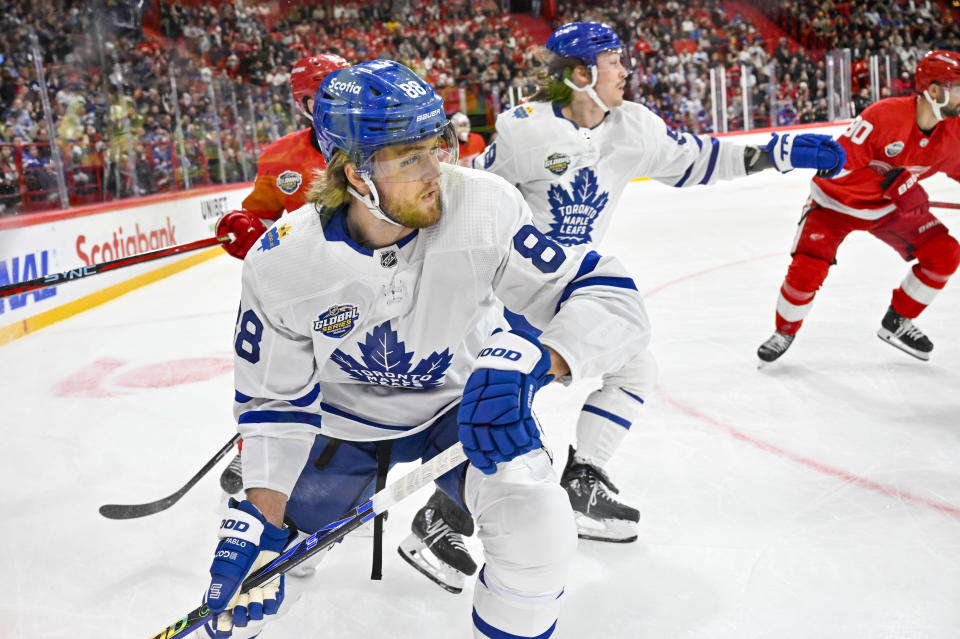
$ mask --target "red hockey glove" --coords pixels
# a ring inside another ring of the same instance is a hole
[[[920,183],[918,176],[914,175],[902,167],[896,167],[888,173],[882,182],[881,187],[885,196],[891,199],[901,213],[908,214],[919,214],[929,210],[929,198],[927,193]]]
[[[254,214],[246,211],[236,210],[227,213],[219,220],[216,230],[217,237],[231,232],[235,235],[235,240],[228,244],[223,245],[224,250],[234,257],[242,260],[256,241],[266,230],[262,220]]]

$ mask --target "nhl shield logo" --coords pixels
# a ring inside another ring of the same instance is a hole
[[[380,263],[382,267],[387,268],[391,268],[395,267],[398,263],[398,258],[395,250],[388,250],[380,252]]]
[[[354,328],[355,323],[359,318],[359,311],[356,306],[348,304],[338,304],[330,307],[326,312],[319,315],[317,320],[313,324],[314,331],[320,332],[325,336],[337,339],[344,337]]]
[[[897,141],[890,144],[885,147],[884,151],[887,157],[893,157],[899,154],[903,150],[905,145],[902,141]]]
[[[557,152],[558,153],[553,153],[545,160],[544,167],[554,174],[559,176],[564,174],[567,170],[571,162],[570,156],[566,154]]]
[[[285,194],[290,195],[297,191],[302,183],[303,179],[300,173],[291,170],[287,170],[280,174],[276,181],[277,187]]]

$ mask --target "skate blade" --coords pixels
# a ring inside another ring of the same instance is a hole
[[[610,519],[602,520],[594,519],[575,511],[575,519],[580,539],[613,543],[629,543],[638,539],[638,525],[634,522]]]
[[[429,579],[448,592],[455,594],[462,592],[465,579],[463,573],[449,566],[435,557],[417,537],[411,535],[397,547],[399,555],[409,564]]]
[[[912,349],[902,343],[890,332],[882,328],[878,331],[877,335],[881,340],[918,359],[924,361],[929,361],[930,357],[930,353]]]

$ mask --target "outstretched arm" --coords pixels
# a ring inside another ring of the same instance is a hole
[[[744,150],[744,164],[747,175],[769,168],[774,168],[784,174],[796,168],[816,168],[818,177],[833,177],[842,170],[846,159],[846,154],[842,146],[828,135],[816,134],[805,134],[779,133],[772,132],[770,141],[764,146],[747,146]]]

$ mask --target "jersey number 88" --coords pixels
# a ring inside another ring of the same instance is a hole
[[[565,254],[560,245],[553,241],[532,225],[524,225],[515,235],[513,241],[514,247],[520,255],[530,260],[537,269],[546,274],[555,272],[565,259]]]

